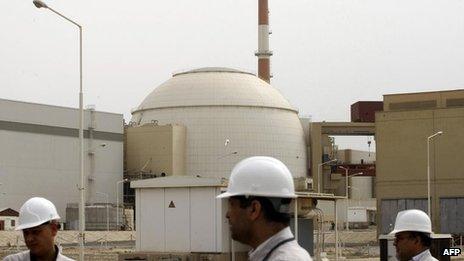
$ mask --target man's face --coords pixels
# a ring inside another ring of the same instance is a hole
[[[56,236],[58,228],[56,224],[51,223],[47,223],[34,227],[23,230],[23,234],[26,245],[32,254],[36,256],[45,256],[49,254],[54,248],[54,237]]]
[[[411,233],[407,232],[400,232],[395,235],[394,245],[396,248],[396,256],[398,260],[403,261],[411,260],[412,258],[415,254],[416,244],[418,243],[416,238],[412,237]]]
[[[248,213],[247,208],[240,208],[240,200],[233,198],[229,198],[228,203],[228,210],[226,216],[229,222],[229,226],[231,234],[232,239],[242,243],[246,244],[250,237],[251,230],[250,229],[251,225],[251,221],[248,217]]]

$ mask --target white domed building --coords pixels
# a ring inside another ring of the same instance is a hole
[[[172,124],[178,124],[186,127],[186,175],[199,175],[203,177],[223,177],[228,178],[233,167],[241,159],[252,156],[271,156],[281,160],[288,166],[294,177],[307,177],[307,148],[302,127],[298,115],[298,111],[292,107],[279,91],[253,74],[228,68],[203,68],[176,74],[151,92],[138,107],[132,113],[132,121],[139,125],[155,122],[159,125]]]

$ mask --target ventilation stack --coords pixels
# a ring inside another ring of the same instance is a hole
[[[269,33],[270,35],[269,26],[269,21],[268,0],[259,0],[258,7],[258,50],[255,54],[258,58],[258,77],[266,82],[270,83],[270,79],[271,75],[270,70],[270,56],[272,56],[272,52],[269,49]]]

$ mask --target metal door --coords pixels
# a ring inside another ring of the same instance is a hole
[[[164,205],[165,213],[165,241],[166,250],[184,252],[190,252],[190,215],[189,192],[189,188],[166,188],[165,191]]]

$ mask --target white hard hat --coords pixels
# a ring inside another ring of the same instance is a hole
[[[38,197],[33,197],[28,200],[24,203],[20,209],[19,216],[19,225],[14,230],[21,230],[38,226],[49,221],[54,220],[61,219],[57,212],[56,208],[52,202],[44,198]]]
[[[272,157],[258,156],[247,158],[236,164],[231,173],[228,185],[227,192],[218,195],[217,198],[226,198],[234,196],[256,196],[282,198],[295,198],[294,184],[292,176],[288,168],[280,161]]]
[[[412,209],[408,210],[405,210],[398,213],[396,218],[394,230],[390,232],[390,236],[400,232],[406,231],[410,231],[421,232],[431,234],[432,230],[431,221],[428,215],[424,212],[420,210],[416,209]]]

